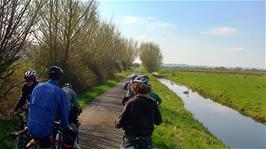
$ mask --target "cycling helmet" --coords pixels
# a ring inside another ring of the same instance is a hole
[[[25,71],[24,78],[27,82],[28,81],[36,81],[36,71],[34,70],[28,70],[26,73]]]
[[[148,83],[148,79],[144,77],[139,76],[133,81],[132,86],[132,88],[135,94],[141,93],[142,94],[146,94],[150,92],[151,90],[151,88],[149,84]]]
[[[62,76],[63,75],[63,71],[60,67],[56,66],[51,66],[53,67],[48,68],[48,75]]]
[[[136,74],[132,74],[131,77],[133,81],[138,75]]]
[[[72,85],[70,83],[66,83],[65,82],[64,87],[68,87],[72,89]]]
[[[51,66],[53,67],[48,68],[48,73],[47,71],[49,78],[49,79],[56,80],[60,80],[61,76],[63,75],[63,71],[60,67],[56,66]]]
[[[139,76],[135,78],[133,82],[136,82],[148,85],[148,79],[147,78],[142,76]]]

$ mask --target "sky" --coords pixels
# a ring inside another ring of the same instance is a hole
[[[233,1],[225,0],[199,1],[201,0],[187,1],[168,1],[148,0],[144,1],[136,0],[101,0],[98,7],[101,18],[106,21],[114,23],[125,37],[132,38],[139,42],[147,42],[151,41],[159,44],[163,55],[163,63],[187,64],[194,65],[222,66],[231,67],[246,67],[265,68],[266,63],[265,59],[266,55],[265,50],[265,1],[256,1],[252,0],[248,1]]]

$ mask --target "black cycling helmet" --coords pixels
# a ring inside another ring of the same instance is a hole
[[[50,66],[52,67],[48,68],[47,74],[48,73],[50,79],[59,80],[62,75],[63,75],[63,71],[60,67],[56,66]]]

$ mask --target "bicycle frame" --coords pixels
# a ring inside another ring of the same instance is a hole
[[[62,149],[63,147],[63,137],[62,133],[63,134],[62,130],[60,126],[60,123],[56,122],[55,121],[54,131],[52,136],[51,137],[52,149]],[[36,141],[31,141],[33,142],[29,149],[39,149],[38,140],[34,140]]]
[[[63,140],[62,142],[63,138],[62,136],[63,136],[61,131],[60,130],[56,130],[56,134],[54,143],[53,144],[53,145],[55,149],[59,149],[63,148]]]
[[[31,138],[27,133],[27,131],[25,128],[24,130],[13,132],[10,134],[15,138],[15,142],[13,148],[16,149],[25,149],[26,145]]]

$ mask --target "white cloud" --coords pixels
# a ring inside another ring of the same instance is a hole
[[[166,28],[172,27],[176,27],[176,24],[175,24],[168,22],[163,21],[155,17],[147,17],[131,16],[127,16],[123,18],[124,22],[124,24],[130,25],[132,24],[136,24],[144,26],[146,26],[151,29]]]
[[[224,50],[230,51],[237,52],[245,50],[243,49],[245,48],[237,47],[231,47],[233,48],[228,48]]]
[[[206,31],[201,32],[201,34],[213,35],[218,36],[226,36],[231,35],[237,32],[238,30],[239,29],[229,26],[224,26],[220,27],[214,28],[213,29]]]
[[[132,24],[137,23],[137,22],[139,18],[134,16],[126,16],[124,19],[124,23],[127,24]]]

